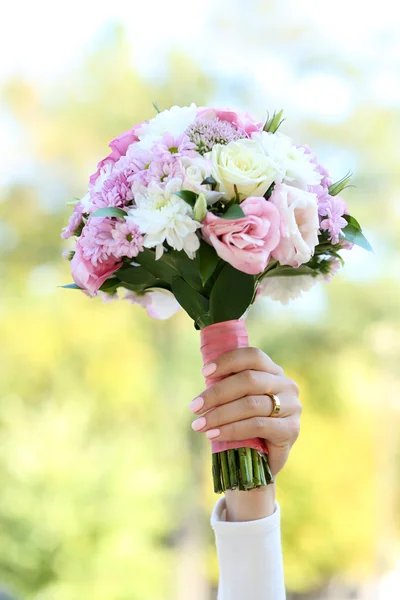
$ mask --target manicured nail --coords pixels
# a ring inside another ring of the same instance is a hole
[[[204,401],[202,397],[197,397],[190,403],[189,408],[194,413],[201,409],[204,405]]]
[[[217,368],[217,365],[214,363],[209,363],[202,368],[201,372],[204,377],[208,377],[209,376],[215,372]]]
[[[201,417],[192,422],[191,426],[194,431],[198,431],[202,429],[206,424],[206,419],[203,417]]]
[[[216,437],[220,434],[220,430],[218,429],[213,429],[206,432],[206,437],[207,435],[208,439],[212,439]]]

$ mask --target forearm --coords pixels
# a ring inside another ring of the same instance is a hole
[[[226,520],[229,522],[234,522],[251,521],[264,518],[273,514],[275,509],[275,491],[276,493],[275,483],[249,491],[229,490],[225,491],[226,513]]]

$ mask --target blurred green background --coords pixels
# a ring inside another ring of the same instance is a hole
[[[151,321],[139,307],[122,302],[108,304],[56,286],[70,282],[69,268],[60,253],[69,246],[59,236],[71,209],[64,203],[85,193],[88,178],[116,135],[154,114],[153,100],[162,108],[193,102],[245,108],[263,120],[267,110],[285,108],[284,132],[312,148],[338,179],[350,169],[355,172],[355,186],[344,193],[352,213],[360,220],[375,250],[375,256],[354,248],[343,271],[331,282],[283,308],[267,300],[256,305],[248,320],[251,344],[260,346],[300,384],[304,409],[301,435],[278,482],[288,600],[335,599],[389,600],[397,598],[400,587],[400,435],[399,391],[400,331],[400,203],[400,44],[389,2],[381,0],[379,13],[358,2],[315,2],[202,1],[194,5],[178,0],[141,6],[122,0],[116,6],[72,1],[65,7],[40,0],[34,3],[14,2],[0,27],[3,62],[0,71],[2,141],[0,217],[0,585],[25,600],[215,600],[219,570],[209,518],[216,496],[212,491],[209,442],[190,428],[189,403],[203,388],[198,334],[183,313],[166,322]]]

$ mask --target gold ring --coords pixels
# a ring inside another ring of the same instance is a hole
[[[273,409],[270,415],[268,416],[273,418],[278,416],[280,413],[281,408],[281,404],[279,399],[276,395],[268,393],[267,394],[271,399],[273,403]]]

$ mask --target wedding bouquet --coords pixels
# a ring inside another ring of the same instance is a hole
[[[354,244],[370,249],[359,224],[350,214],[340,194],[349,183],[350,175],[333,184],[327,171],[307,146],[297,145],[287,136],[277,131],[282,121],[282,110],[261,124],[247,114],[211,108],[198,108],[193,104],[188,107],[175,106],[134,127],[111,142],[111,153],[99,163],[96,173],[90,177],[87,194],[76,203],[71,217],[62,234],[63,238],[75,237],[74,249],[66,253],[75,283],[67,286],[83,290],[89,296],[101,295],[105,298],[116,298],[123,287],[125,299],[144,306],[151,317],[165,319],[182,307],[201,331],[201,347],[204,365],[226,351],[248,345],[244,316],[260,293],[284,302],[308,289],[318,280],[330,280],[342,264],[341,249],[351,249]],[[228,443],[212,442],[214,488],[216,492],[237,488],[247,490],[270,483],[273,479],[269,469],[265,442],[261,438]]]

